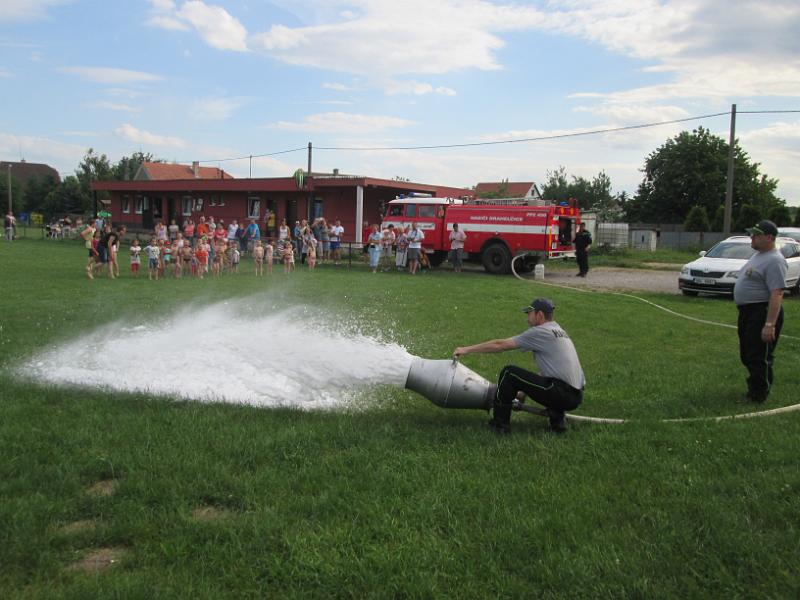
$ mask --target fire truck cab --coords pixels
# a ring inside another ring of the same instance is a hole
[[[409,228],[414,222],[425,234],[423,246],[433,266],[438,266],[445,259],[450,248],[449,236],[454,222],[467,234],[464,246],[465,260],[480,261],[487,272],[495,274],[510,273],[512,260],[517,256],[522,255],[514,264],[515,271],[530,272],[539,261],[551,258],[575,257],[573,241],[581,216],[574,200],[561,203],[536,199],[467,200],[452,198],[437,198],[426,195],[414,194],[390,200],[382,225]]]

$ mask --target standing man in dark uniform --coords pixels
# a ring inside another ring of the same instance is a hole
[[[748,371],[746,400],[761,403],[766,400],[773,382],[773,371],[774,351],[778,341],[783,322],[783,311],[782,304],[787,268],[786,260],[775,246],[775,239],[778,234],[777,227],[772,221],[764,220],[746,231],[751,237],[751,247],[757,251],[740,270],[734,288],[734,300],[738,309],[738,330],[740,359]]]
[[[588,255],[588,250],[592,243],[592,238],[590,234],[586,229],[584,223],[581,223],[577,233],[573,242],[576,249],[576,257],[579,268],[579,273],[575,276],[586,277],[589,270]]]
[[[497,433],[510,433],[510,417],[513,399],[526,395],[535,401],[547,407],[551,429],[559,434],[566,430],[565,412],[577,408],[582,402],[585,379],[574,345],[565,331],[553,319],[554,303],[546,298],[538,298],[522,310],[527,314],[529,329],[517,336],[505,339],[497,339],[470,346],[456,348],[453,353],[454,359],[472,353],[495,353],[515,349],[532,352],[539,369],[539,374],[511,365],[504,367],[499,375],[492,419],[487,424]]]

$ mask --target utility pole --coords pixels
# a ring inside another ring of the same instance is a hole
[[[731,104],[731,115],[729,145],[729,150],[726,192],[724,214],[723,232],[728,236],[731,231],[732,207],[734,176],[735,140],[736,108],[736,104]]]
[[[7,184],[8,188],[8,213],[12,215],[12,199],[11,176],[11,171],[12,165],[8,163],[8,180]]]
[[[307,211],[307,219],[310,224],[312,217],[313,187],[312,184],[312,143],[308,142],[308,175],[306,179],[306,185],[308,190]]]

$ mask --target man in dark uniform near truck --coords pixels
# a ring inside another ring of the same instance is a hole
[[[574,410],[582,402],[585,379],[574,345],[565,331],[553,319],[555,305],[548,298],[538,298],[522,310],[527,314],[529,329],[517,336],[505,339],[497,339],[470,346],[456,348],[453,353],[454,359],[472,353],[493,353],[516,349],[532,351],[539,370],[538,374],[513,365],[506,366],[500,371],[492,417],[488,424],[497,433],[510,433],[510,416],[514,399],[526,395],[548,409],[550,428],[559,434],[566,430],[565,411]]]
[[[775,241],[779,231],[772,221],[764,220],[746,231],[751,237],[751,247],[757,251],[739,271],[734,288],[734,300],[738,309],[738,330],[740,359],[748,371],[746,400],[761,403],[766,400],[773,382],[774,351],[778,341],[783,322],[782,302],[787,266],[786,260],[776,248]]]
[[[573,242],[576,249],[576,258],[579,268],[579,273],[575,276],[586,277],[589,270],[588,254],[588,250],[592,243],[592,238],[590,233],[586,231],[585,224],[581,223],[577,233]]]

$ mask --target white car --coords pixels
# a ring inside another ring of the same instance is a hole
[[[788,237],[792,238],[800,243],[800,228],[792,227],[778,227],[778,236]]]
[[[696,296],[700,293],[718,295],[732,295],[735,282],[741,268],[755,251],[751,246],[751,238],[747,236],[734,236],[718,242],[707,252],[700,252],[700,258],[683,266],[679,278],[678,285],[684,295]],[[790,237],[781,237],[776,238],[776,247],[787,260],[788,268],[786,279],[786,288],[791,290],[794,295],[800,293],[800,242]]]

